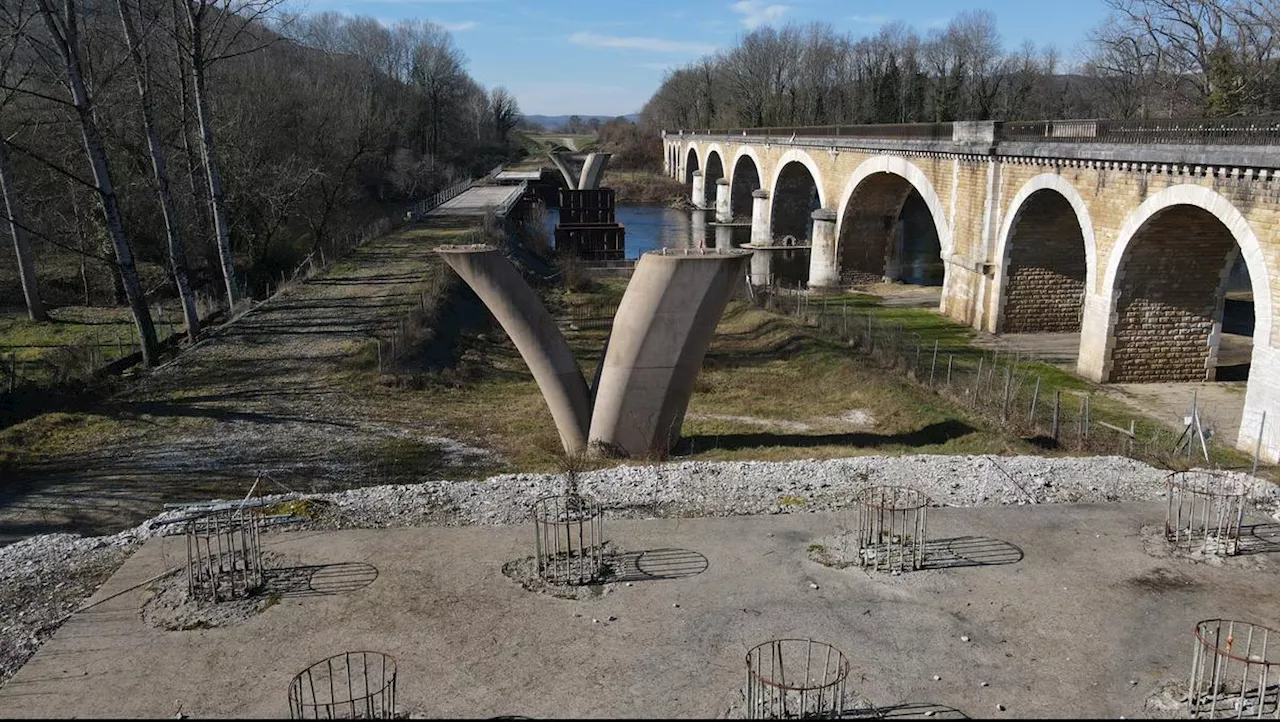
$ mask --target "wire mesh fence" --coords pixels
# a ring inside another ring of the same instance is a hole
[[[1038,359],[1016,352],[975,349],[958,333],[952,339],[932,328],[924,334],[907,327],[898,313],[848,304],[844,299],[816,297],[797,290],[775,287],[764,290],[751,290],[743,296],[760,307],[799,319],[805,324],[839,340],[851,355],[858,356],[876,367],[894,372],[1042,447],[1086,453],[1124,455],[1164,467],[1190,463],[1213,464],[1212,425],[1206,423],[1204,410],[1193,392],[1187,424],[1181,431],[1146,419],[1117,417],[1114,412],[1100,415],[1094,407],[1094,394],[1081,384],[1071,386],[1055,385]],[[1255,451],[1254,471],[1260,459]]]

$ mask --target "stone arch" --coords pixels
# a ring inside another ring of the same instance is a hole
[[[730,206],[733,217],[742,219],[751,217],[753,207],[752,192],[763,187],[762,165],[753,148],[743,145],[735,152],[730,169]]]
[[[927,176],[915,165],[898,156],[876,156],[863,162],[850,176],[842,193],[836,217],[836,256],[830,262],[837,263],[841,279],[858,280],[858,276],[899,278],[899,257],[895,238],[904,206],[914,197],[922,204],[932,222],[932,232],[936,234],[941,278],[945,283],[946,265],[944,261],[952,254],[953,241],[941,201]]]
[[[815,206],[820,208],[826,205],[825,186],[818,166],[808,154],[798,149],[788,149],[776,163],[769,187],[771,208],[770,213],[772,237],[777,238],[788,235],[809,239],[810,215]]]
[[[711,143],[707,148],[704,155],[703,172],[707,189],[713,197],[715,185],[719,179],[727,176],[724,160],[724,153],[718,143]]]
[[[686,185],[692,184],[694,172],[701,170],[702,166],[696,144],[690,142],[685,153],[685,160],[683,177],[683,181]]]
[[[1086,204],[1074,186],[1058,174],[1046,173],[1034,177],[1022,186],[1012,200],[998,236],[997,257],[999,261],[994,280],[997,306],[995,331],[1000,332],[1079,331],[1083,309],[1083,296],[1096,287],[1097,251],[1093,228]]]
[[[1103,381],[1215,381],[1227,276],[1236,259],[1243,258],[1253,290],[1254,320],[1252,359],[1256,363],[1262,352],[1270,351],[1272,326],[1271,282],[1260,242],[1242,214],[1223,197],[1207,188],[1185,184],[1164,189],[1146,200],[1125,221],[1109,257],[1103,285],[1108,312]]]

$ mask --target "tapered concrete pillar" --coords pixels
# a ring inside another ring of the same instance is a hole
[[[549,152],[548,155],[557,169],[558,169],[569,190],[578,190],[578,185],[579,175],[575,174],[571,166],[570,154],[566,152]]]
[[[691,201],[695,208],[702,209],[706,207],[705,200],[705,187],[704,178],[700,170],[695,170],[692,174]]]
[[[703,210],[693,210],[691,213],[691,242],[690,247],[700,249],[706,247],[707,229],[707,212]]]
[[[586,158],[582,168],[577,186],[578,190],[595,190],[599,188],[612,153],[589,153]]]
[[[752,204],[751,233],[750,244],[755,245],[767,246],[772,244],[769,213],[769,192],[763,189],[759,189],[752,192],[753,203]]]
[[[830,288],[840,286],[838,249],[835,228],[836,212],[828,209],[818,209],[811,213],[812,225],[809,279],[809,288]]]
[[[440,246],[437,251],[446,263],[473,289],[510,337],[537,382],[557,427],[564,449],[572,455],[585,451],[591,415],[590,393],[579,366],[557,325],[533,290],[506,257],[494,247],[485,245]]]
[[[677,440],[696,377],[717,324],[736,284],[740,283],[750,252],[740,250],[701,253],[666,250],[642,254],[618,309],[600,374],[589,438],[593,449],[636,457],[665,456]]]
[[[716,250],[728,250],[732,249],[732,226],[719,225],[715,227],[715,246]]]
[[[769,286],[772,280],[772,269],[774,252],[763,250],[756,250],[751,257],[750,266],[750,274],[749,278],[750,282],[753,286]]]
[[[716,221],[720,223],[730,223],[733,219],[731,207],[730,183],[728,179],[722,177],[716,181],[715,214]]]

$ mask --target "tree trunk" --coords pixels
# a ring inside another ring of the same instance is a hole
[[[22,225],[5,142],[0,137],[0,200],[8,222],[7,224],[13,239],[20,279],[30,319],[34,321],[45,321],[48,317],[38,291],[33,254]]]
[[[196,341],[200,326],[194,298],[189,282],[184,248],[181,242],[179,220],[170,190],[170,181],[163,148],[154,116],[147,63],[140,48],[137,33],[129,16],[125,0],[117,0],[127,47],[134,67],[145,132],[167,237],[171,270],[180,298],[186,323],[188,340],[192,343]]]
[[[63,27],[59,27],[58,19],[48,0],[37,0],[42,16],[66,67],[68,84],[81,129],[86,152],[91,165],[108,232],[115,254],[120,275],[141,343],[142,360],[145,367],[153,367],[157,360],[157,347],[155,331],[140,283],[130,244],[126,235],[105,151],[96,122],[94,112],[81,71],[78,43],[75,0],[65,0],[64,8]]]
[[[174,0],[173,5],[176,74],[178,88],[180,119],[180,137],[186,165],[187,182],[190,195],[194,202],[196,227],[195,232],[196,238],[205,239],[209,237],[210,223],[208,215],[209,206],[205,198],[204,185],[198,178],[204,172],[191,139],[191,106],[188,67],[189,56],[185,53],[181,41],[183,26],[181,20],[183,13],[180,4],[187,0]],[[200,257],[206,259],[207,248],[201,252]]]
[[[224,196],[207,102],[207,90],[205,86],[205,64],[203,40],[202,12],[193,8],[190,2],[185,2],[190,37],[192,84],[201,143],[202,159],[207,179],[211,214],[213,218],[215,237],[227,291],[228,307],[234,307],[239,298],[236,288],[235,272],[224,202]]]

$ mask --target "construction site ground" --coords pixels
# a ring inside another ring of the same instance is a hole
[[[1140,717],[1156,690],[1189,674],[1195,622],[1220,617],[1272,624],[1280,617],[1280,529],[1259,519],[1245,522],[1250,553],[1217,565],[1169,555],[1161,537],[1163,502],[930,509],[928,530],[934,567],[897,576],[823,566],[809,558],[856,522],[856,511],[605,522],[606,536],[634,561],[626,578],[583,600],[562,599],[526,590],[502,573],[504,564],[533,554],[533,529],[526,525],[270,533],[263,538],[271,557],[310,575],[310,583],[277,592],[276,604],[231,626],[171,632],[152,627],[140,615],[152,577],[186,562],[182,537],[156,538],[146,544],[95,594],[88,609],[71,618],[0,691],[0,715],[7,717],[286,717],[289,680],[309,664],[344,651],[388,652],[398,660],[398,709],[414,717],[741,717],[747,649],[773,638],[810,638],[835,644],[851,661],[849,689],[890,716],[981,717]]]

